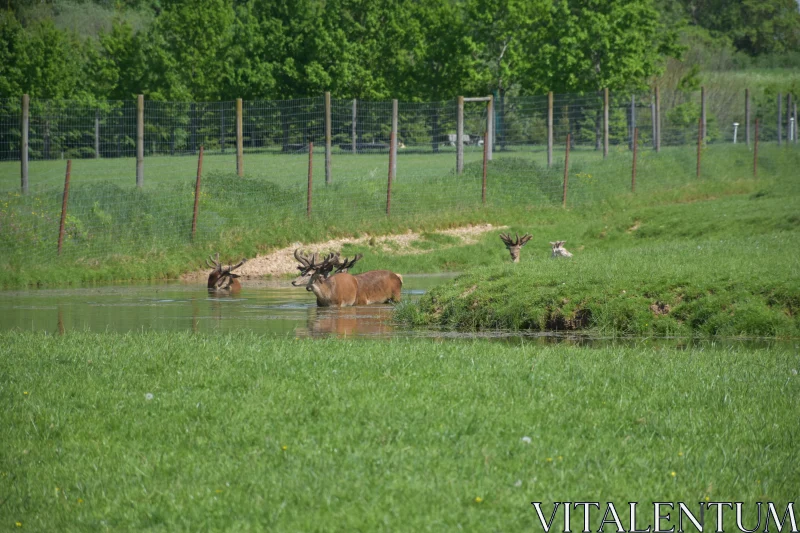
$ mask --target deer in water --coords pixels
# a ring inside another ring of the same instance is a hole
[[[207,287],[210,292],[223,292],[234,293],[241,290],[241,285],[238,279],[239,275],[233,273],[234,270],[242,266],[247,261],[244,257],[237,265],[225,267],[219,262],[219,253],[217,253],[215,258],[209,257],[206,261],[207,265],[213,269],[208,278]]]
[[[551,248],[552,246],[552,251],[551,258],[555,258],[564,257],[570,258],[574,255],[567,251],[563,246],[566,241],[557,241],[555,242],[550,242]]]
[[[521,247],[525,245],[532,237],[529,233],[520,238],[518,234],[515,234],[515,239],[512,239],[509,234],[502,234],[501,232],[500,237],[505,244],[512,258],[512,262],[516,263],[519,262],[520,253]]]
[[[305,285],[307,290],[315,294],[318,306],[322,307],[335,306],[368,305],[374,303],[398,302],[401,296],[402,276],[385,270],[370,271],[353,276],[347,272],[363,255],[357,255],[351,260],[346,258],[342,260],[339,254],[330,254],[320,261],[317,253],[312,256],[302,255],[299,249],[293,254],[299,263],[300,276],[291,283],[295,286]]]

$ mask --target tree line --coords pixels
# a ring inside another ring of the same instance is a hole
[[[787,51],[800,44],[800,15],[794,0],[484,0],[150,0],[121,0],[111,9],[109,0],[84,2],[116,13],[109,27],[90,37],[56,25],[52,18],[26,19],[34,0],[10,0],[0,16],[0,97],[16,97],[23,93],[43,99],[128,100],[139,94],[160,101],[213,101],[239,99],[279,100],[315,96],[329,90],[336,98],[418,101],[441,101],[463,94],[497,94],[588,93],[606,87],[616,90],[644,89],[662,69],[667,58],[681,57],[680,33],[687,27],[699,28],[716,38],[726,39],[745,53],[754,55]],[[129,12],[148,12],[151,21],[144,26],[131,24]],[[55,10],[68,2],[46,2]]]

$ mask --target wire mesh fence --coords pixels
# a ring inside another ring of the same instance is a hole
[[[500,98],[492,102],[466,102],[460,126],[457,101],[402,103],[317,98],[277,101],[227,102],[144,102],[141,139],[137,132],[137,101],[75,102],[32,99],[29,104],[28,193],[21,190],[22,103],[17,99],[0,100],[0,246],[7,261],[47,263],[58,259],[57,247],[66,162],[72,160],[71,184],[61,257],[77,263],[97,264],[99,260],[124,254],[157,254],[166,249],[224,239],[241,231],[266,235],[288,224],[304,224],[308,219],[308,168],[312,163],[311,221],[333,225],[345,218],[351,223],[385,217],[387,198],[391,193],[392,219],[418,220],[470,209],[585,205],[628,193],[632,187],[633,137],[637,131],[638,165],[637,195],[680,186],[697,179],[698,157],[703,156],[702,179],[735,180],[752,177],[756,118],[763,162],[781,156],[775,149],[780,134],[783,144],[797,146],[796,104],[780,108],[770,95],[750,95],[748,119],[744,95],[738,102],[715,100],[713,95],[683,92],[661,92],[659,103],[652,94],[609,94],[607,108],[603,92],[585,95],[562,95],[544,96]],[[196,233],[191,232],[199,147],[205,150]],[[388,190],[389,157],[395,108],[397,157],[393,186]],[[486,134],[490,141],[485,205],[481,196]],[[143,186],[136,184],[137,147],[142,151]],[[463,171],[456,168],[459,149],[463,154]],[[309,162],[309,144],[314,142],[314,155]],[[567,148],[570,152],[569,167],[564,171]]]

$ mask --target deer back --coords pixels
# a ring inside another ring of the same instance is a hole
[[[357,305],[368,305],[374,303],[386,303],[392,301],[399,302],[401,297],[402,277],[395,273],[387,270],[375,270],[356,275],[358,286]]]

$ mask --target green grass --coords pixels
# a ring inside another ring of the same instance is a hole
[[[8,192],[0,199],[0,247],[5,251],[0,261],[0,286],[53,285],[100,281],[174,278],[182,273],[202,267],[203,258],[218,250],[224,259],[250,257],[296,242],[320,242],[334,237],[405,232],[409,229],[425,232],[472,223],[527,225],[537,221],[541,212],[553,220],[573,220],[573,211],[598,213],[616,206],[678,201],[689,196],[720,196],[751,192],[760,187],[781,187],[789,194],[798,188],[793,172],[800,162],[800,151],[765,145],[762,150],[759,184],[751,179],[751,155],[745,146],[713,146],[706,150],[703,177],[697,183],[693,150],[672,147],[658,154],[642,150],[635,197],[630,195],[630,154],[622,148],[615,149],[605,161],[594,150],[577,150],[571,155],[568,207],[572,208],[560,214],[563,168],[559,154],[552,169],[546,168],[542,151],[498,152],[489,169],[486,205],[481,204],[481,163],[474,152],[468,157],[462,177],[452,172],[453,154],[426,155],[408,154],[399,158],[397,179],[393,188],[391,217],[386,217],[386,157],[343,155],[334,159],[334,182],[326,187],[321,157],[315,164],[312,219],[305,218],[307,162],[303,157],[266,155],[247,157],[245,167],[249,176],[243,179],[224,170],[233,159],[227,156],[207,157],[195,240],[191,241],[194,159],[181,157],[146,160],[145,188],[138,190],[134,185],[129,161],[76,161],[73,171],[63,253],[56,257],[62,186],[32,184],[31,195]],[[38,176],[52,175],[54,185],[61,180],[54,162],[47,162]],[[481,257],[471,261],[452,260],[453,265],[485,263]],[[0,165],[9,184],[13,165]],[[409,260],[407,272],[426,271]],[[431,250],[444,243],[429,242]]]
[[[25,531],[146,530],[170,531],[201,530],[351,531],[536,530],[538,522],[530,502],[613,501],[620,510],[630,501],[747,501],[773,501],[780,505],[796,500],[800,466],[797,449],[798,357],[794,348],[746,349],[740,347],[625,345],[590,348],[520,342],[397,340],[387,341],[282,340],[245,334],[209,336],[184,333],[106,334],[75,333],[60,337],[27,333],[4,333],[0,335],[0,399],[4,407],[0,416],[0,527]],[[583,517],[574,512],[575,531]],[[593,514],[593,530],[601,518]]]
[[[621,201],[563,216],[551,209],[532,214],[526,224],[512,226],[512,231],[533,233],[534,239],[523,248],[521,262],[513,265],[493,231],[474,246],[431,254],[427,260],[377,257],[364,261],[389,262],[401,270],[412,262],[418,267],[470,269],[452,283],[436,287],[417,302],[404,305],[398,311],[398,318],[410,323],[470,329],[479,328],[584,331],[608,335],[677,336],[705,335],[767,337],[800,337],[800,253],[796,245],[800,236],[800,219],[796,211],[798,195],[785,188],[754,184],[757,188],[747,195],[741,194],[717,198],[709,191],[683,189],[684,199],[650,205],[627,205]],[[550,260],[548,241],[565,240],[574,257],[567,260]],[[352,246],[347,252],[361,251]]]

